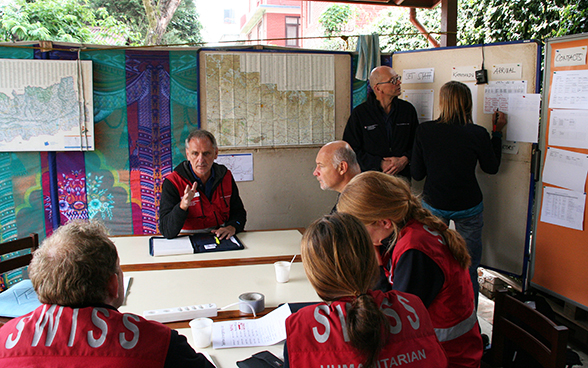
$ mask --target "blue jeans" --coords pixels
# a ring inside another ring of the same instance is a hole
[[[460,219],[452,219],[455,224],[456,231],[464,238],[471,257],[471,264],[469,271],[473,288],[475,305],[477,310],[479,287],[477,269],[480,265],[482,253],[482,239],[483,217],[483,211],[477,215],[471,217]],[[450,219],[439,217],[449,226]]]

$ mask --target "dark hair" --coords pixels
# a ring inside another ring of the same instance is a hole
[[[381,312],[373,297],[366,293],[375,283],[379,275],[378,263],[375,251],[365,226],[356,218],[348,214],[326,215],[312,223],[306,230],[301,243],[301,255],[307,276],[319,296],[326,301],[335,301],[345,297],[354,298],[350,308],[347,312],[347,326],[350,343],[365,359],[363,367],[374,367],[380,352],[387,342],[389,323],[387,317]]]
[[[472,98],[470,89],[463,83],[456,81],[450,81],[443,85],[440,90],[439,104],[441,112],[440,113],[439,122],[448,124],[465,125],[473,122],[472,117]]]

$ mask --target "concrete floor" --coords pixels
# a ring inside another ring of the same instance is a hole
[[[492,332],[492,326],[494,306],[494,302],[482,294],[480,292],[479,296],[478,309],[477,313],[480,326],[483,334],[488,335],[491,342]],[[581,360],[584,367],[588,367],[588,352],[580,350],[580,348],[571,344],[567,345],[579,354]],[[579,367],[578,365],[573,367]]]

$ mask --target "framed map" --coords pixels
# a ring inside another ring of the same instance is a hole
[[[0,151],[14,152],[19,151],[65,151],[94,150],[92,86],[92,61],[25,60],[19,59],[0,59]]]
[[[335,139],[335,66],[334,55],[319,53],[271,52],[224,52],[208,51],[203,53],[204,85],[205,104],[203,115],[206,120],[206,126],[217,138],[220,147],[295,146],[306,145],[321,145]]]

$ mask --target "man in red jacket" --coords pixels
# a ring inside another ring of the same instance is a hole
[[[187,342],[186,338],[161,323],[150,321],[133,314],[118,312],[117,308],[122,305],[124,298],[123,277],[116,248],[107,235],[105,228],[97,222],[73,221],[61,227],[35,251],[29,270],[31,281],[42,305],[29,314],[13,319],[0,328],[0,367],[141,367],[197,367],[208,368],[213,367],[203,355],[195,352]]]
[[[173,238],[182,233],[192,233],[202,230],[210,229],[213,233],[221,239],[229,238],[238,232],[243,231],[246,220],[246,212],[231,172],[225,166],[214,163],[218,155],[218,148],[214,135],[206,130],[193,130],[186,140],[186,160],[180,163],[171,174],[167,176],[162,186],[159,215],[159,231],[167,238]]]

